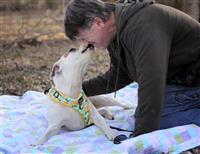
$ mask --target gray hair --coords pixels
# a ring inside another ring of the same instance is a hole
[[[111,14],[114,10],[114,6],[113,4],[105,3],[100,0],[71,0],[66,8],[65,17],[64,23],[65,33],[71,40],[75,40],[78,33],[79,29],[87,29],[91,28],[92,23],[94,18],[97,17],[101,18],[104,22],[108,20]]]

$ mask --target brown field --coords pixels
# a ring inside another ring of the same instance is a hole
[[[0,51],[1,54],[0,59],[0,95],[4,94],[21,95],[26,91],[31,90],[42,91],[46,88],[52,84],[49,79],[49,75],[51,71],[51,68],[55,61],[62,55],[70,48],[76,46],[77,48],[79,44],[70,42],[64,35],[63,30],[62,15],[55,11],[39,12],[35,12],[31,11],[29,12],[9,12],[5,13],[0,16],[1,22],[1,30]],[[109,61],[108,53],[105,51],[96,51],[93,57],[92,63],[89,66],[88,71],[83,79],[88,79],[93,77],[101,73],[106,71],[108,69]],[[59,18],[55,18],[56,15]]]

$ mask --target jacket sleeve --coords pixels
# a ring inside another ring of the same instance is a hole
[[[87,96],[92,96],[102,94],[110,93],[114,91],[115,89],[115,84],[117,73],[117,60],[110,55],[111,61],[111,65],[108,71],[104,74],[98,76],[94,78],[87,81],[84,81],[82,87],[83,85],[83,89]],[[119,72],[117,85],[116,90],[120,89],[130,83],[131,81],[126,72],[120,67]],[[107,88],[108,81],[109,79],[109,84]]]
[[[171,38],[169,34],[159,26],[155,26],[147,24],[146,25],[142,25],[135,29],[130,29],[130,30],[126,37],[127,41],[127,46],[129,46],[132,51],[134,60],[135,60],[136,74],[137,81],[139,85],[138,94],[138,114],[136,115],[135,132],[134,134],[135,136],[153,131],[158,129],[161,117],[161,114],[164,102],[164,96],[165,92],[166,80],[168,66],[168,62],[169,54],[171,46]]]

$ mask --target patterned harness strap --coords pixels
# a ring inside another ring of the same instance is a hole
[[[90,111],[88,106],[89,104],[89,100],[87,96],[85,94],[83,90],[81,90],[81,92],[78,97],[79,98],[74,99],[66,96],[62,93],[55,89],[55,87],[52,87],[49,91],[48,96],[55,102],[59,104],[63,105],[67,107],[73,108],[75,111],[79,112],[79,113],[82,118],[84,122],[84,127],[86,127],[94,123],[92,121],[90,118]]]

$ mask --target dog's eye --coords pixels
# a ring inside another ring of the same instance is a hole
[[[71,52],[75,52],[76,50],[76,48],[72,48],[68,51]]]

